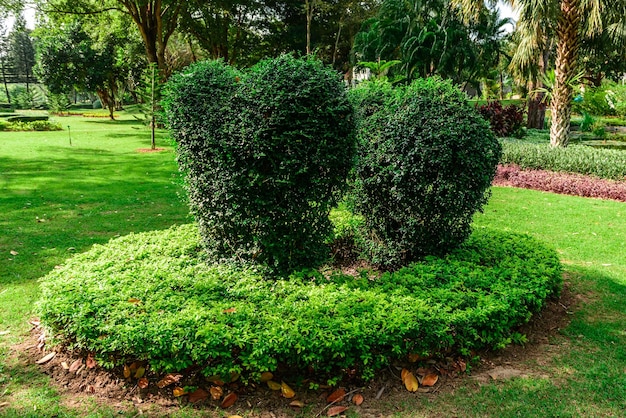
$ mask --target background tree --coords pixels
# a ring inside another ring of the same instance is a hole
[[[35,64],[35,49],[30,35],[31,31],[26,28],[26,21],[20,13],[16,18],[12,29],[9,35],[8,44],[8,59],[18,76],[23,77],[26,85],[26,91],[30,93],[30,84],[32,80],[33,68]]]

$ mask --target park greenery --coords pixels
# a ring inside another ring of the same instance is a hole
[[[258,416],[276,407],[286,415],[413,416],[418,409],[426,416],[618,416],[626,407],[624,305],[626,293],[624,206],[626,199],[624,17],[619,4],[602,0],[515,1],[518,22],[502,19],[495,1],[459,0],[335,0],[217,2],[154,0],[35,0],[31,3],[0,0],[0,196],[0,416],[154,415],[225,414],[198,406],[219,406],[239,415]],[[99,403],[79,408],[62,386],[93,394],[116,386],[133,404]],[[512,351],[517,374],[504,381],[480,380],[481,373]],[[316,411],[322,390],[351,390]],[[156,395],[179,405],[175,412],[145,401]],[[36,7],[37,24],[26,20],[23,7]],[[361,409],[365,393],[370,410]]]

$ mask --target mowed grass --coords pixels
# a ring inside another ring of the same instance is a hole
[[[134,416],[137,412],[133,407],[88,401],[79,407],[50,387],[47,379],[10,347],[26,340],[34,302],[39,294],[37,279],[72,255],[118,235],[134,232],[160,229],[190,221],[186,205],[180,197],[181,189],[173,152],[163,132],[159,134],[157,145],[167,150],[159,153],[139,153],[136,149],[149,147],[150,132],[131,117],[122,116],[119,121],[75,117],[57,118],[66,129],[61,132],[22,133],[0,133],[0,333],[0,406],[0,416],[70,416]],[[516,189],[496,188],[485,213],[477,216],[475,225],[528,233],[554,246],[563,260],[571,288],[583,301],[570,326],[555,336],[546,350],[545,359],[534,360],[525,366],[534,372],[530,377],[483,384],[468,379],[454,392],[434,396],[418,394],[399,404],[378,403],[377,407],[384,416],[410,417],[429,416],[492,417],[530,416],[534,417],[623,416],[626,407],[626,204]],[[183,408],[175,415],[186,416],[201,414]],[[206,416],[229,416],[228,412],[205,411]],[[261,410],[243,415],[258,416]],[[68,124],[73,145],[69,145]],[[360,416],[354,409],[348,416]]]

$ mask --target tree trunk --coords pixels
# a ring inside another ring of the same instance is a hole
[[[527,128],[543,130],[545,127],[545,122],[546,104],[544,103],[545,93],[541,92],[537,92],[529,96],[527,116]],[[529,91],[535,91],[542,86],[542,82],[533,81],[529,83]]]
[[[7,98],[8,104],[11,104],[11,100],[10,95],[8,88],[7,79],[6,81],[5,63],[4,58],[0,58],[0,64],[2,73],[3,81],[4,86]]]
[[[115,102],[109,93],[109,92],[104,89],[101,89],[96,92],[101,102],[103,107],[106,107],[109,111],[109,116],[111,120],[115,120],[114,118]]]
[[[552,121],[550,129],[550,142],[553,147],[565,147],[569,144],[573,89],[570,83],[576,71],[577,57],[580,45],[580,38],[579,31],[581,20],[579,8],[579,0],[561,0],[560,6],[561,10],[558,23],[558,40],[555,70],[555,83],[553,87],[551,103]]]
[[[311,52],[311,28],[312,18],[314,6],[314,0],[305,0],[306,22],[306,53],[308,56]]]

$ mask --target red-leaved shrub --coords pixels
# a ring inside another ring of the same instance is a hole
[[[508,186],[545,191],[563,194],[604,199],[609,199],[626,202],[626,181],[619,181],[603,179],[579,174],[564,173],[541,170],[522,170],[519,166],[513,165],[498,165],[497,172],[493,184],[499,186]]]
[[[499,101],[491,101],[486,104],[479,106],[477,104],[476,108],[480,115],[490,123],[491,130],[499,137],[522,136],[525,110],[524,106],[517,106],[513,104],[503,107]]]

